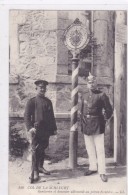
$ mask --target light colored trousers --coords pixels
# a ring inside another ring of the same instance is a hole
[[[89,135],[84,135],[84,138],[87,151],[89,159],[89,170],[96,171],[98,169],[99,174],[105,174],[105,156],[104,139],[104,133],[102,134],[95,135],[87,136]],[[97,166],[98,163],[98,168]]]

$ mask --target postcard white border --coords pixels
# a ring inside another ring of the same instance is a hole
[[[114,1],[109,0],[105,0],[103,5],[103,1],[91,0],[89,2],[89,4],[85,4],[85,0],[84,1],[80,0],[72,0],[69,4],[69,0],[65,0],[64,3],[56,0],[52,1],[48,0],[47,1],[31,0],[32,1],[24,0],[15,1],[7,0],[9,1],[1,0],[0,1],[0,68],[1,66],[0,73],[0,179],[0,194],[3,195],[8,195],[8,132],[9,122],[8,118],[9,98],[9,79],[8,75],[9,71],[9,65],[8,67],[9,61],[9,51],[8,53],[9,47],[8,49],[9,41],[9,10],[12,9],[32,9],[37,10],[35,9],[56,10],[128,10],[128,2],[123,0],[112,0]]]

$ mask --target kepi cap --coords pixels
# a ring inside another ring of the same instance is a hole
[[[47,86],[48,84],[49,83],[45,80],[38,80],[33,83],[38,86],[39,84],[43,84],[41,85]]]

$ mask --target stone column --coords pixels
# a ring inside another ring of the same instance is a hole
[[[93,65],[93,72],[97,79],[98,84],[102,89],[109,96],[112,107],[113,105],[113,96],[114,90],[113,86],[114,70],[114,12],[112,11],[94,11],[93,13],[93,17],[94,43],[94,51],[93,56],[94,54]],[[113,118],[112,118],[106,127],[106,134],[105,143],[109,143],[109,148],[111,152],[114,148],[113,137]]]
[[[114,143],[115,147],[115,161],[119,162],[117,163],[125,164],[126,162],[126,139],[127,135],[126,130],[126,94],[127,88],[126,84],[127,72],[126,65],[127,67],[127,56],[126,43],[127,32],[126,19],[126,15],[125,11],[116,11],[115,14],[115,74],[114,93],[114,97],[115,117],[114,125],[115,129],[115,136],[116,138]]]
[[[65,45],[64,46],[63,37],[64,32],[68,25],[69,24],[68,19],[68,12],[66,11],[58,11],[57,14],[57,75],[61,77],[61,75],[68,75],[68,51]]]
[[[94,25],[94,40],[95,38],[94,47],[94,74],[98,77],[106,77],[111,79],[113,76],[113,58],[114,44],[114,40],[113,36],[114,32],[113,25],[113,12],[109,11],[94,11],[93,17]]]
[[[10,10],[9,15],[9,36],[10,52],[10,74],[13,75],[17,75],[19,66],[19,46],[18,25],[20,25],[24,24],[26,19],[26,15],[24,11],[23,10],[21,15],[21,11],[17,10]],[[13,82],[14,82],[13,78],[12,81]]]

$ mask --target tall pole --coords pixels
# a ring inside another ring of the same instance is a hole
[[[70,168],[72,168],[73,169],[77,167],[77,156],[78,140],[78,124],[77,119],[78,103],[78,71],[79,73],[78,69],[78,65],[79,59],[78,59],[76,54],[74,53],[73,52],[72,65],[72,88],[71,99],[72,103],[71,114],[71,127],[70,132],[69,149],[69,164]]]
[[[73,55],[72,62],[72,88],[71,99],[72,103],[71,114],[71,126],[70,130],[69,147],[69,167],[73,169],[77,167],[77,157],[78,139],[78,125],[77,120],[78,102],[78,64],[79,60],[78,58],[78,54],[80,54],[80,51],[85,48],[89,41],[89,31],[86,26],[81,23],[77,17],[76,20],[65,30],[64,35],[64,42],[67,48],[71,51]]]

